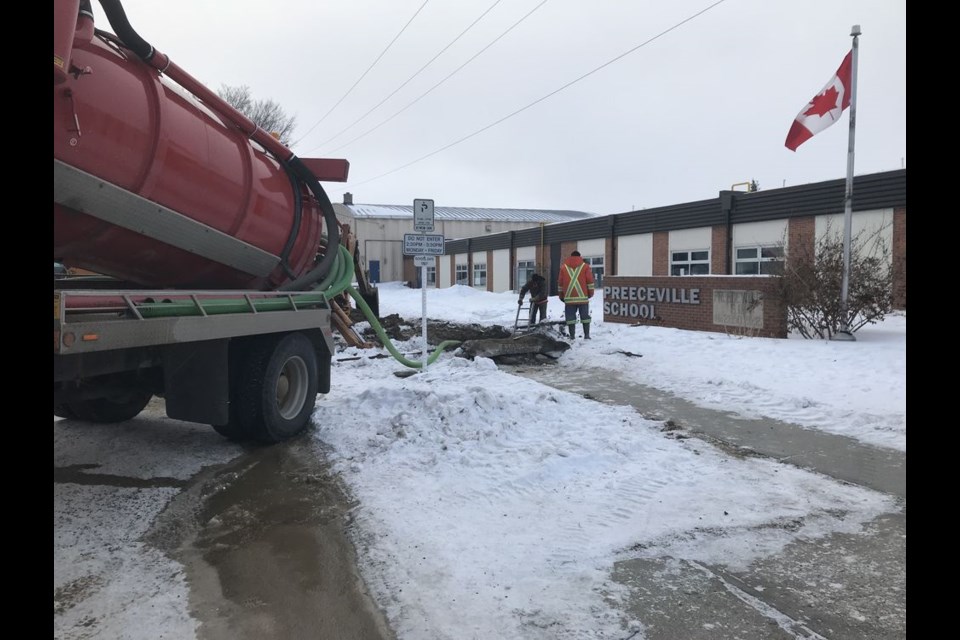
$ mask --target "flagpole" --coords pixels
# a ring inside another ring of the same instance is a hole
[[[846,184],[844,202],[844,233],[843,256],[843,271],[841,293],[842,328],[831,338],[837,340],[856,340],[850,328],[848,303],[852,234],[852,206],[855,146],[856,104],[858,57],[858,39],[861,34],[860,25],[853,25],[851,29],[852,43],[851,75],[849,117],[849,127]]]

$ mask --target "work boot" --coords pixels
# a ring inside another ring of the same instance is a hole
[[[575,339],[576,337],[575,325],[574,324],[570,324],[569,326],[568,324],[569,336],[571,339]]]
[[[583,326],[584,339],[590,339],[590,323],[584,323]]]

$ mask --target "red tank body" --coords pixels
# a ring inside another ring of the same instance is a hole
[[[219,112],[211,109],[113,39],[94,35],[92,15],[76,16],[76,1],[55,2],[55,46],[67,51],[55,51],[54,120],[55,190],[54,221],[54,258],[58,261],[148,287],[273,290],[298,278],[315,266],[325,219],[318,202],[303,182],[295,180],[280,161]],[[84,194],[57,192],[66,172]],[[342,181],[346,179],[347,162],[339,161]]]

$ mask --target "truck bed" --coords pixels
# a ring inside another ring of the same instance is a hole
[[[116,290],[55,288],[54,292],[55,354],[66,355],[135,347],[152,346],[307,329],[321,329],[332,350],[331,308],[323,294],[315,292]]]

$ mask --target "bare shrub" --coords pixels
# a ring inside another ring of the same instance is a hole
[[[813,247],[784,247],[786,259],[782,275],[778,276],[777,294],[786,302],[788,330],[809,339],[814,338],[828,339],[843,331],[855,332],[866,325],[878,322],[892,311],[894,272],[891,266],[890,249],[881,234],[882,228],[868,232],[860,232],[851,238],[847,306],[843,306],[841,293],[844,267],[842,236],[828,229]]]

